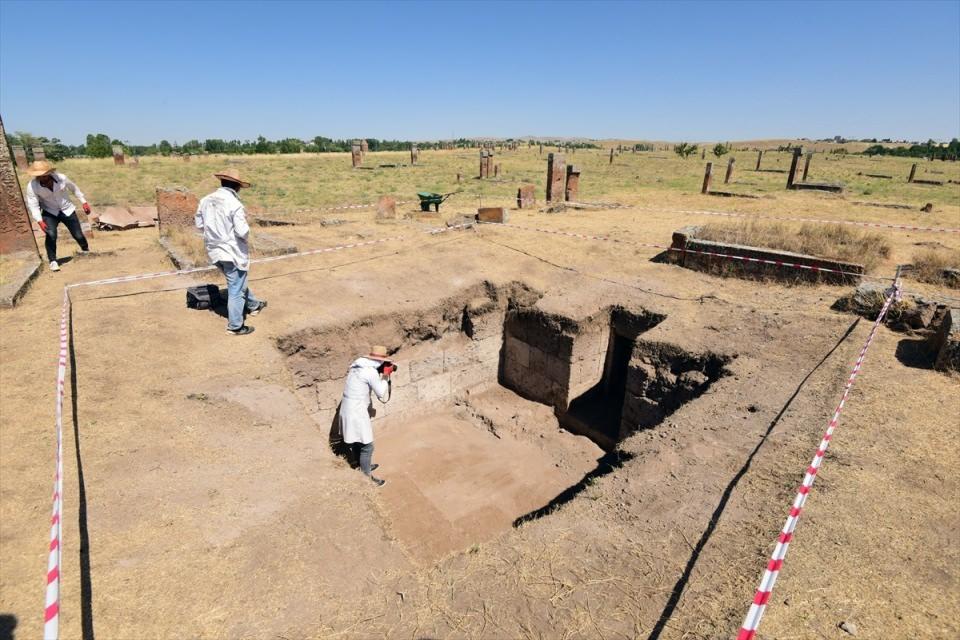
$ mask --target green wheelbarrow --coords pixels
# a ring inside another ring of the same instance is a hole
[[[453,195],[462,192],[460,191],[444,194],[440,194],[431,192],[418,192],[417,194],[420,200],[421,211],[429,212],[432,204],[438,213],[440,204]]]

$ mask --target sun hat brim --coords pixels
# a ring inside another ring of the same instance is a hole
[[[237,177],[226,174],[217,173],[213,175],[219,179],[226,180],[239,184],[241,187],[248,188],[251,186],[251,183],[237,178]]]

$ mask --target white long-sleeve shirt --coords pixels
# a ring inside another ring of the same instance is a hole
[[[28,183],[27,190],[26,204],[33,219],[37,222],[41,221],[42,209],[56,216],[61,211],[67,216],[75,214],[76,208],[68,197],[67,190],[72,191],[82,204],[88,202],[79,188],[62,173],[52,173],[54,183],[52,189],[48,189],[40,184],[39,180],[35,178]]]
[[[373,432],[368,408],[371,403],[370,393],[373,392],[382,403],[386,398],[389,387],[387,380],[382,378],[378,371],[380,361],[362,357],[354,361],[349,369],[340,408],[340,427],[344,443],[359,443],[367,444],[373,441]]]
[[[205,247],[211,264],[222,261],[234,263],[238,269],[245,271],[249,269],[249,252],[248,243],[249,227],[245,217],[245,210],[235,191],[226,187],[221,187],[216,191],[204,197],[199,203],[195,218],[196,227],[203,230]]]

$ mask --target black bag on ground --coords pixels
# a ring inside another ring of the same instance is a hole
[[[188,308],[202,310],[209,309],[218,305],[221,301],[220,291],[218,285],[209,284],[188,288],[186,292],[186,303]]]

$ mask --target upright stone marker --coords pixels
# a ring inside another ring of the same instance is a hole
[[[361,145],[355,141],[352,146],[351,152],[352,168],[356,169],[360,167],[362,163],[362,156]]]
[[[788,175],[787,188],[791,190],[794,186],[794,184],[800,156],[802,152],[802,148],[795,148],[793,151],[793,155]]]
[[[39,161],[46,160],[45,152],[42,146],[34,146],[32,149],[33,161]]]
[[[125,165],[124,148],[120,145],[112,145],[112,152],[113,158],[115,165]]]
[[[368,153],[369,149],[368,141],[365,139],[361,139],[360,143],[361,145],[361,152],[364,157]]]
[[[760,170],[761,162],[763,154],[763,150],[759,150],[758,153],[757,159],[756,166],[755,170],[758,171]]]
[[[0,256],[22,251],[39,255],[38,249],[14,165],[11,160],[2,120],[0,120]]]
[[[480,153],[480,157],[479,178],[484,179],[488,177],[488,154],[489,152],[485,149],[481,149]]]
[[[543,144],[541,143],[539,143],[539,155],[543,156],[542,155],[543,151]]]
[[[807,181],[809,169],[812,157],[814,152],[810,150],[806,155],[803,172],[802,180],[805,182]]]
[[[612,148],[610,149],[609,158],[609,164],[611,164],[613,163],[614,155],[614,149]]]
[[[535,206],[535,185],[527,184],[519,187],[517,195],[517,207],[521,209],[527,208],[531,208]]]
[[[732,176],[735,162],[735,158],[731,157],[728,161],[724,182],[724,184],[728,184]]]
[[[562,202],[564,197],[564,157],[556,153],[548,153],[547,166],[546,200],[549,202]]]
[[[410,158],[411,166],[415,166],[418,161],[418,149],[416,145],[412,145],[410,152]]]
[[[14,146],[12,149],[17,169],[22,170],[26,170],[28,167],[28,163],[25,149],[21,146]]]
[[[910,170],[908,178],[908,183],[910,183],[914,182],[915,175],[917,168],[917,163],[913,163]]]
[[[498,163],[494,165],[494,176],[495,178],[499,178],[500,172],[500,164]]]
[[[396,202],[395,198],[388,196],[381,196],[378,201],[376,219],[397,219],[396,208]]]
[[[578,200],[579,192],[580,168],[574,165],[567,165],[566,170],[565,200],[575,202]]]
[[[708,194],[710,190],[710,185],[712,177],[712,170],[713,162],[707,162],[706,164],[704,177],[702,185],[701,194]]]

